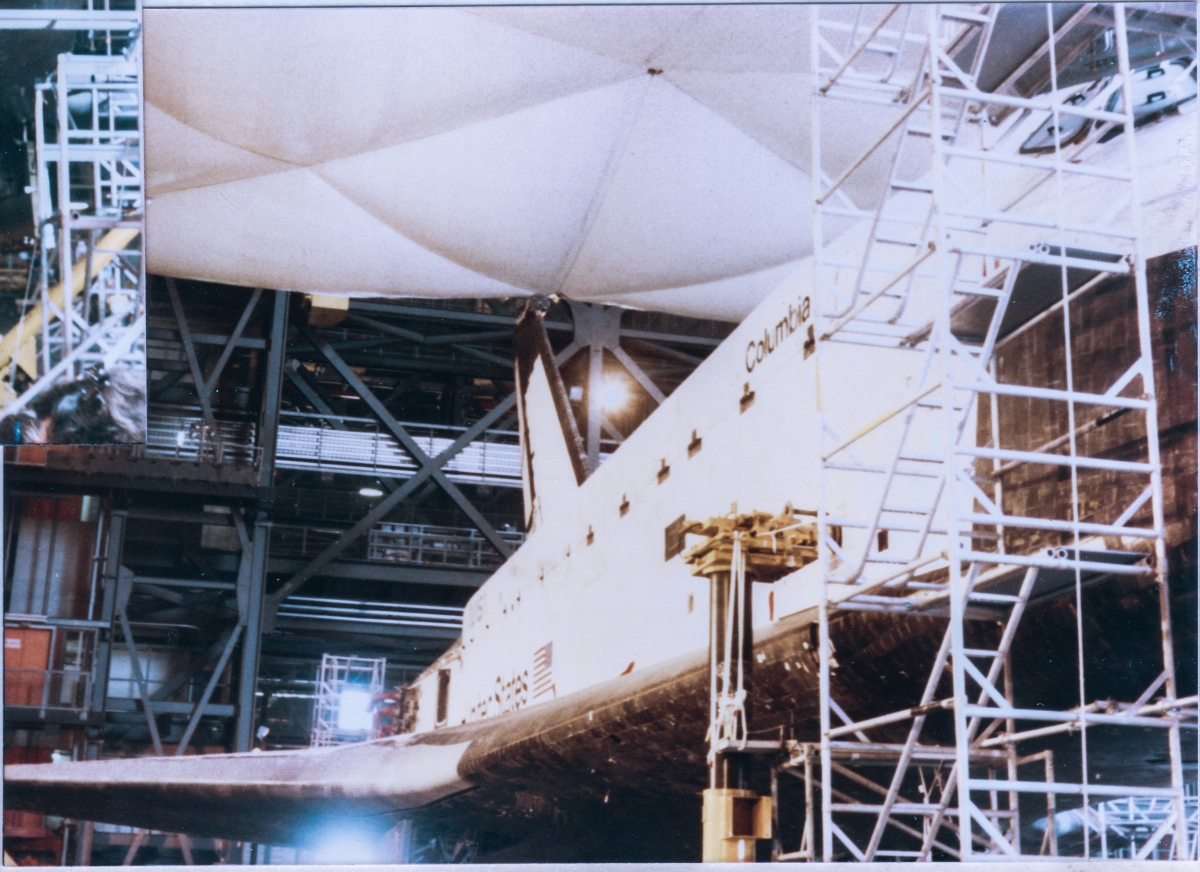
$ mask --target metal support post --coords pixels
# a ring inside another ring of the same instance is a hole
[[[706,540],[683,554],[694,575],[708,577],[710,593],[709,624],[710,695],[708,740],[709,787],[703,793],[703,862],[755,862],[757,841],[771,839],[775,796],[759,797],[753,788],[753,753],[783,750],[780,742],[755,742],[749,738],[752,726],[753,648],[752,582],[772,582],[816,558],[815,525],[798,521],[790,506],[779,516],[757,513],[684,524],[682,536],[690,533],[704,536]]]
[[[56,158],[59,227],[58,248],[58,275],[63,282],[71,275],[75,256],[72,230],[71,173],[70,136],[68,132],[71,128],[68,101],[68,77],[60,70],[55,82],[55,96],[57,131],[57,153]],[[73,283],[69,286],[64,284],[62,331],[63,354],[70,354],[72,335],[76,328],[67,314],[73,310],[75,289]],[[86,281],[91,278],[90,273],[86,273]],[[45,363],[49,365],[48,350]]]
[[[0,403],[4,415],[15,414],[55,385],[123,367],[145,369],[144,225],[142,180],[141,49],[137,28],[129,29],[140,16],[140,9],[119,13],[97,9],[84,18],[54,19],[51,26],[74,30],[85,21],[110,21],[109,54],[60,54],[53,80],[35,88],[36,199],[35,206],[40,264],[37,301],[0,343],[0,381],[8,384]],[[14,395],[18,369],[34,382],[18,396]],[[126,51],[113,54],[113,35],[130,42]],[[55,120],[53,140],[47,128],[47,114]]]
[[[260,441],[261,455],[259,477],[259,485],[265,488],[273,485],[276,447],[287,335],[288,292],[276,290],[273,294],[273,303],[267,362],[264,375],[263,410],[260,431]]]
[[[234,752],[246,752],[252,748],[255,727],[257,680],[263,630],[263,615],[271,523],[263,520],[256,522],[249,556],[243,550],[243,560],[249,559],[248,593],[245,608],[239,613],[239,625],[242,629],[241,655],[237,693],[237,711],[234,744]]]
[[[116,611],[117,589],[123,553],[126,515],[123,511],[110,511],[107,525],[107,540],[100,570],[101,592],[101,604],[99,618],[107,627],[101,632],[96,653],[92,691],[91,710],[99,712],[105,710]]]
[[[78,821],[76,829],[77,834],[73,848],[72,865],[79,866],[92,866],[91,858],[94,840],[94,821]]]
[[[753,684],[753,648],[751,579],[744,578],[741,585],[733,585],[730,571],[709,573],[710,591],[709,652],[710,660],[710,686],[715,690],[710,703],[710,724],[716,724],[721,714],[717,709],[722,696],[728,694],[728,688],[734,685],[744,696],[744,709],[741,715],[742,722],[739,730],[742,738],[748,737],[752,728],[752,707],[750,703]],[[709,788],[715,790],[751,790],[751,755],[730,749],[729,739],[724,742],[714,734],[710,739]]]
[[[1141,361],[1142,396],[1152,403],[1145,413],[1145,429],[1150,473],[1151,506],[1154,529],[1160,532],[1154,539],[1154,568],[1158,597],[1163,665],[1166,676],[1164,684],[1165,701],[1178,699],[1175,675],[1176,667],[1170,611],[1160,450],[1150,326],[1146,258],[1141,233],[1133,239],[1134,246],[1138,339]],[[1126,117],[1125,130],[1126,159],[1129,166],[1136,168],[1138,164],[1136,146],[1132,71],[1130,67],[1125,3],[1115,3],[1114,8],[1115,34],[1123,103]],[[1176,795],[1173,801],[1175,814],[1174,851],[1176,860],[1189,860],[1189,850],[1183,779],[1183,757],[1179,723],[1176,718],[1168,729],[1168,744],[1171,767],[1171,783]],[[1135,227],[1141,228],[1141,200],[1139,178],[1136,170],[1131,174],[1132,218]]]
[[[604,348],[600,345],[591,345],[588,347],[589,357],[588,379],[586,392],[587,400],[587,424],[586,449],[589,469],[593,471],[598,468],[600,460],[601,421],[604,389],[603,384],[603,360]]]
[[[555,357],[560,368],[571,360],[576,353],[586,348],[589,355],[588,377],[585,394],[587,399],[586,415],[587,431],[585,446],[590,469],[594,471],[599,466],[602,431],[619,442],[624,438],[604,415],[603,361],[605,352],[610,353],[658,405],[665,401],[665,395],[621,345],[621,337],[637,338],[641,337],[666,338],[670,337],[633,330],[623,331],[620,326],[622,308],[568,301],[574,322],[574,335],[572,343]],[[669,349],[657,349],[670,353]]]
[[[1029,97],[982,91],[976,83],[1000,6],[928,6],[923,33],[895,25],[893,8],[819,9],[813,34],[813,178],[822,194],[813,207],[819,374],[842,390],[865,366],[908,376],[904,402],[841,404],[835,391],[822,390],[821,603],[819,624],[822,857],[832,861],[835,843],[859,861],[893,856],[929,860],[934,849],[963,860],[982,855],[1021,856],[1019,794],[1043,794],[1050,815],[1042,852],[1059,853],[1052,815],[1056,793],[1080,794],[1084,802],[1082,856],[1089,856],[1090,795],[1150,797],[1172,810],[1136,852],[1143,859],[1166,845],[1181,860],[1189,848],[1178,737],[1181,719],[1195,717],[1190,700],[1179,700],[1166,678],[1174,665],[1166,584],[1165,531],[1135,144],[1134,100],[1123,5],[1113,5],[1117,73],[1083,96],[1058,88],[1058,74],[1074,53],[1059,58],[1055,44],[1087,19],[1079,13],[1057,27],[1047,6],[1044,54],[1051,91]],[[837,703],[832,677],[834,616],[850,612],[931,614],[934,607],[950,621],[920,702],[905,711],[847,714]],[[1164,674],[1133,703],[1088,700],[1084,678],[1084,584],[1131,576],[1153,577],[1157,585]],[[1013,639],[1040,572],[1072,575],[1078,705],[1056,712],[1016,708]],[[1072,304],[1099,281],[1121,279],[1137,300],[1139,359],[1107,389],[1075,387]],[[1064,354],[1053,372],[1026,377],[1003,372],[995,352],[1019,277],[1029,265],[1055,268],[1060,300],[1038,319],[1061,318]],[[1168,741],[1171,787],[1095,785],[1089,777],[1088,726],[1159,727]],[[886,184],[864,179],[856,148],[822,151],[822,117],[840,102],[888,107],[863,139],[895,150]],[[1062,435],[1021,446],[1001,423],[1009,398],[1026,398],[1052,408]],[[1062,472],[1064,510],[1013,500],[1014,479],[1000,477],[1019,468]],[[1098,130],[1120,123],[1124,140],[1102,169],[1078,160],[1100,133],[1067,152],[1061,137],[1081,118]],[[1048,750],[1020,757],[1022,743],[1071,730],[1079,738],[1081,774],[1068,783],[1056,778]],[[1118,462],[1096,453],[1090,435],[1119,417],[1128,427],[1144,426],[1143,457]],[[1104,469],[1130,478],[1117,503],[1085,520],[1085,475]],[[1053,145],[1036,158],[1015,155],[1011,124],[1048,125]],[[1121,566],[1086,550],[1089,535],[1147,540],[1148,550],[1121,555]],[[1066,214],[1097,176],[1111,181],[1093,215]],[[859,760],[869,746],[892,771],[889,788],[861,774]],[[871,741],[870,731],[907,721],[911,726],[904,744]],[[947,708],[954,742],[929,734],[925,718]],[[1055,194],[1043,203],[1010,196],[1050,183]],[[917,178],[900,172],[923,150],[931,169]],[[874,210],[859,209],[848,194],[871,184]],[[848,217],[861,223],[835,243],[826,232]],[[1022,764],[1035,759],[1046,762],[1041,781],[1019,774]],[[1101,406],[1107,413],[1079,426],[1076,406]],[[1087,284],[1072,286],[1068,270],[1088,272]],[[943,701],[937,697],[948,666],[951,689]],[[975,419],[980,408],[990,412],[988,434]],[[901,822],[907,814],[922,818],[920,831]],[[874,815],[868,840],[860,823],[864,814]],[[1141,376],[1140,396],[1125,390]],[[947,844],[943,830],[957,837],[957,849]],[[919,843],[908,850],[899,833]]]

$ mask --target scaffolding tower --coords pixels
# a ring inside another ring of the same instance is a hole
[[[386,670],[386,660],[324,654],[318,668],[311,737],[311,747],[323,747],[349,742],[362,741],[370,737],[373,733],[369,714],[374,701],[383,690]]]
[[[804,779],[807,799],[801,846],[785,859],[1008,859],[1060,853],[1054,823],[1057,806],[1126,799],[1156,809],[1155,827],[1132,851],[1134,859],[1191,857],[1179,725],[1195,723],[1196,697],[1178,698],[1169,615],[1162,489],[1134,123],[1134,95],[1123,4],[1098,9],[1110,16],[1117,68],[1089,89],[1059,87],[1059,40],[1096,5],[1062,23],[1047,3],[1045,42],[1036,56],[1049,64],[1049,86],[1029,97],[1006,86],[985,93],[977,83],[1001,5],[923,5],[815,7],[811,41],[815,269],[823,468],[819,519],[822,590],[819,614],[820,742],[795,744],[780,770]],[[830,624],[850,609],[903,617],[916,611],[950,618],[917,703],[898,711],[869,711],[870,701],[839,701]],[[1162,674],[1133,702],[1090,699],[1083,672],[1084,585],[1122,576],[1140,576],[1156,588],[1161,628]],[[1078,668],[1063,665],[1062,686],[1078,689],[1076,705],[1057,710],[1015,708],[1012,642],[1034,589],[1053,581],[1072,593]],[[1135,287],[1139,355],[1121,377],[1100,389],[1084,389],[1073,361],[1071,306],[1089,287],[1121,275]],[[1052,381],[999,379],[996,354],[1018,278],[1031,265],[1052,270],[1055,301],[1041,317],[1061,320],[1065,350]],[[1125,730],[1135,748],[1145,727],[1166,733],[1171,783],[1154,786],[1100,783],[1089,777],[1088,735],[1099,727]],[[1064,517],[1047,506],[1018,511],[1002,491],[1003,472],[1024,464],[1070,480],[1070,505]],[[1006,443],[998,407],[1022,397],[1055,409],[1067,426],[1060,437],[1031,450]],[[1143,456],[1112,459],[1089,452],[1083,436],[1115,414],[1138,422]],[[885,404],[835,402],[867,377],[907,373],[909,389]],[[1102,474],[1119,478],[1128,500],[1083,520],[1080,493]],[[1022,742],[1065,733],[1077,737],[1078,765],[1056,767],[1051,749],[1020,756]],[[873,137],[853,146],[821,139],[845,129],[848,116],[877,124]],[[1022,838],[1021,812],[1045,801],[1046,830],[1038,845]],[[1037,155],[1019,147],[1042,123],[1052,145]],[[1120,126],[1126,132],[1095,162],[1086,153]],[[1012,547],[1012,530],[1039,537],[1040,547]],[[1102,551],[1094,537],[1120,537],[1128,551]],[[1084,814],[1081,853],[1089,857],[1091,816]]]
[[[60,54],[53,78],[35,87],[35,167],[31,187],[38,241],[37,261],[21,319],[0,346],[1,407],[5,416],[17,413],[56,385],[130,366],[139,372],[145,369],[145,305],[144,210],[140,1],[117,5],[113,0],[88,0],[87,10],[31,11],[27,16],[47,18],[50,27],[86,32],[87,53]],[[39,23],[31,18],[17,23],[27,27]]]

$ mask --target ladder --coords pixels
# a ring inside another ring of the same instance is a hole
[[[1178,701],[1168,665],[1173,662],[1169,623],[1163,623],[1164,676],[1135,703],[1114,711],[1086,698],[1082,673],[1062,678],[1080,685],[1079,705],[1057,712],[1014,708],[1011,645],[1030,597],[1046,573],[1073,574],[1078,622],[1083,581],[1126,574],[1154,578],[1163,614],[1167,610],[1161,478],[1134,136],[1125,134],[1123,167],[1075,160],[1117,123],[1134,130],[1124,7],[1112,7],[1120,72],[1082,103],[1057,86],[1056,44],[1083,16],[1057,27],[1047,7],[1048,94],[985,93],[977,85],[1001,4],[817,8],[812,29],[814,232],[823,467],[819,533],[822,588],[819,616],[820,744],[795,748],[791,768],[811,771],[819,753],[822,860],[834,860],[834,845],[855,859],[930,859],[933,850],[964,860],[981,855],[1022,856],[1018,798],[1027,792],[1044,796],[1049,813],[1060,794],[1159,797],[1175,808],[1143,853],[1169,836],[1177,859],[1188,856],[1178,721],[1195,701]],[[1079,389],[1069,352],[1060,363],[1059,386],[1000,375],[996,350],[1023,328],[1006,321],[1022,272],[1031,267],[1057,271],[1061,294],[1045,316],[1061,318],[1069,350],[1071,301],[1104,280],[1124,277],[1136,292],[1140,356],[1119,379],[1099,390]],[[831,623],[849,611],[910,615],[915,610],[950,617],[921,698],[905,710],[848,715],[834,695]],[[1071,506],[1080,507],[1081,477],[1097,469],[1139,479],[1133,496],[1104,519],[1054,518],[1051,506],[1018,514],[1004,498],[1004,476],[1017,467],[1035,467],[1069,475]],[[1172,784],[1153,788],[1088,783],[1087,727],[1094,724],[1130,726],[1135,722],[1168,732]],[[1046,403],[1064,418],[1066,434],[1043,446],[1016,446],[1004,440],[1000,410],[1016,399]],[[1081,437],[1115,415],[1135,415],[1145,433],[1145,456],[1135,461],[1088,456]],[[1014,147],[1023,131],[1044,119],[1083,118],[1094,130],[1079,146],[1029,158]],[[1083,775],[1057,781],[1049,750],[1021,757],[1019,743],[1067,731],[1080,734]],[[1083,547],[1088,536],[1120,536],[1146,543],[1141,552],[1115,562]],[[1105,201],[1081,210],[1070,208],[1090,178],[1108,183]],[[929,720],[942,712],[953,719],[953,744],[929,738]],[[862,148],[836,139],[854,112],[862,119]],[[870,732],[909,724],[904,742],[875,741]],[[1032,763],[1043,763],[1041,779],[1021,775]],[[1091,422],[1076,419],[1084,407],[1102,410]],[[866,774],[884,766],[892,772],[883,782]],[[1057,854],[1056,840],[1048,836],[1038,850]],[[808,856],[817,856],[811,827],[806,830]],[[1119,88],[1124,109],[1108,110]],[[938,699],[947,670],[952,690]]]
[[[88,29],[93,53],[59,55],[54,77],[35,86],[35,158],[31,188],[38,239],[37,276],[22,319],[0,345],[1,414],[13,415],[55,386],[95,372],[122,367],[145,368],[144,162],[141,111],[142,104],[140,10],[110,10],[96,0],[94,9],[55,21],[58,29]],[[112,29],[97,29],[99,24],[110,24]]]

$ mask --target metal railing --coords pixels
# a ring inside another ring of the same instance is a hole
[[[200,417],[159,414],[151,414],[148,418],[146,444],[142,453],[148,457],[194,461],[224,465],[257,466],[262,450],[256,446],[257,426],[252,422],[218,421],[215,432],[206,426]]]
[[[461,631],[463,607],[347,600],[311,597],[293,596],[282,604],[278,613],[279,618],[297,618],[354,623],[368,625],[375,624]]]
[[[373,561],[409,563],[477,569],[497,568],[505,561],[478,530],[395,523],[384,523],[371,530],[368,535],[368,559]],[[524,542],[524,533],[504,531],[499,535],[515,549]]]
[[[311,425],[281,424],[278,431],[275,463],[278,468],[405,478],[417,472],[420,466],[392,435],[372,429],[348,430],[333,429]],[[200,415],[160,413],[149,414],[144,456],[235,465],[256,465],[261,454],[254,422],[218,421],[215,430],[206,427]],[[521,487],[521,456],[516,434],[505,431],[489,431],[484,439],[475,440],[464,447],[442,467],[451,481],[506,487]],[[466,427],[405,423],[417,443],[429,456],[436,456],[450,446]],[[339,418],[359,426],[374,424],[369,419]],[[314,417],[303,413],[287,412],[283,416],[301,420]]]
[[[6,647],[11,638],[14,650],[9,652],[4,671],[4,705],[38,708],[40,717],[50,710],[78,712],[81,718],[85,717],[89,707],[98,630],[95,626],[78,626],[82,622],[49,620],[40,615],[6,615],[5,630]],[[26,640],[32,641],[32,637],[17,635],[24,632],[36,633],[39,637],[37,663],[18,666],[12,657]]]
[[[42,717],[49,710],[77,712],[82,720],[86,715],[91,695],[92,677],[89,672],[72,669],[34,669],[6,668],[4,672],[5,684],[5,706],[36,707]]]
[[[491,570],[499,567],[504,560],[476,529],[400,523],[381,523],[368,532],[367,536],[347,548],[339,559],[482,570]],[[344,534],[343,529],[290,525],[275,525],[272,530],[271,555],[275,557],[313,558]],[[522,532],[504,531],[499,535],[515,548],[523,543],[525,536]]]
[[[419,465],[391,434],[378,432],[369,419],[340,418],[358,426],[369,425],[372,429],[334,429],[310,425],[280,424],[276,448],[276,464],[278,468],[406,477],[418,471]],[[521,487],[521,457],[515,434],[505,431],[490,431],[487,439],[475,440],[462,448],[443,468],[451,481],[507,487]],[[451,445],[467,428],[437,425],[405,423],[405,427],[422,450],[434,458]],[[300,420],[313,417],[300,413],[284,413],[282,417]]]

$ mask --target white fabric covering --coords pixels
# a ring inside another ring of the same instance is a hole
[[[337,294],[442,297],[509,296],[538,292],[701,316],[741,319],[811,252],[809,9],[803,6],[736,6],[398,8],[146,9],[145,38],[149,269],[157,273],[243,285]],[[1143,191],[1148,220],[1177,224],[1180,205],[1194,213],[1194,169],[1181,169],[1177,154],[1195,154],[1194,130],[1149,148]],[[823,149],[853,156],[893,121],[896,109],[838,103],[845,117],[825,129]],[[891,149],[881,149],[844,192],[865,208],[888,170]],[[1191,218],[1171,236],[1195,239]]]
[[[145,14],[149,266],[155,272],[231,283],[334,293],[464,297],[560,292],[572,297],[735,317],[745,313],[772,287],[779,269],[810,251],[807,125],[808,10],[801,6],[434,9],[147,10]]]

